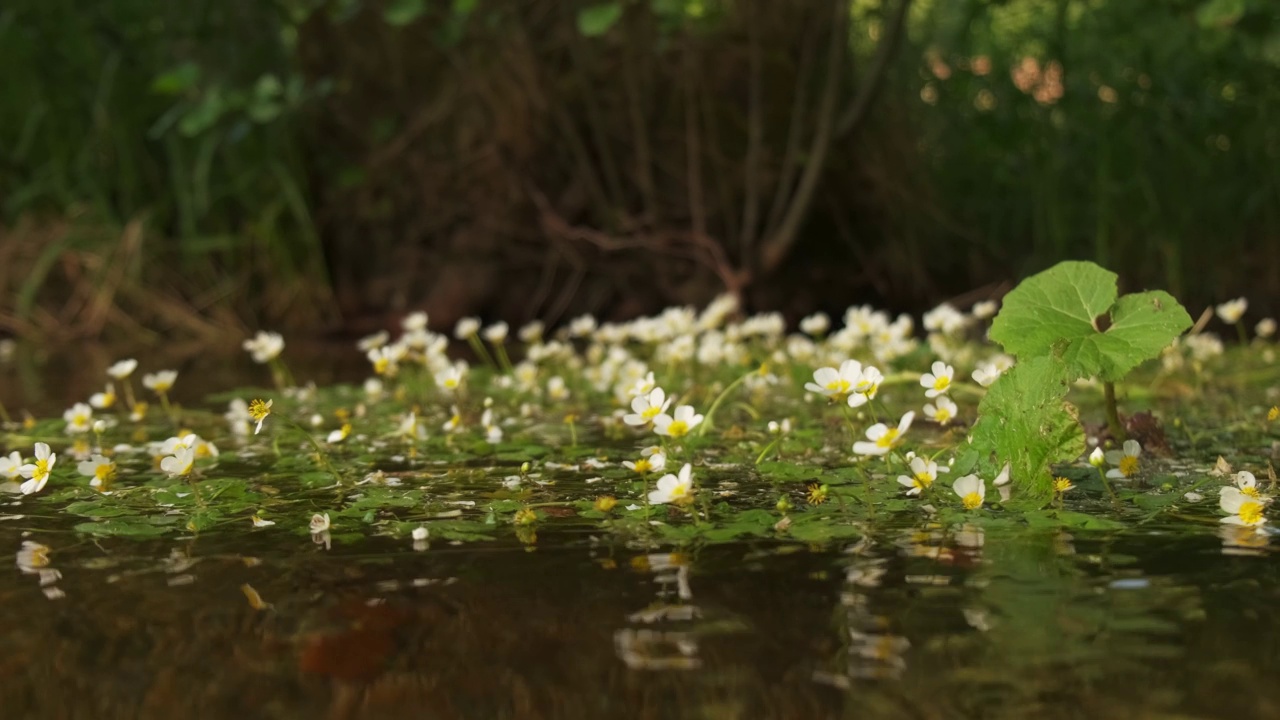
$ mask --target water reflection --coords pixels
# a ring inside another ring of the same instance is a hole
[[[934,525],[877,532],[844,548],[761,543],[644,554],[547,532],[532,553],[517,545],[436,545],[418,552],[405,540],[337,545],[316,553],[304,538],[188,539],[178,542],[74,541],[72,535],[25,536],[17,520],[0,525],[0,539],[16,552],[11,578],[0,583],[0,620],[7,628],[0,697],[7,716],[350,718],[422,717],[505,718],[1151,717],[1159,715],[1269,717],[1280,707],[1280,690],[1256,680],[1279,667],[1280,626],[1273,611],[1280,578],[1267,537],[1244,537],[1207,527],[1200,536],[1165,535],[1157,528],[1126,534],[1031,532],[1024,528]],[[1222,555],[1232,547],[1249,555]]]

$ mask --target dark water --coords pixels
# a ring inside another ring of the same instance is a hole
[[[1121,534],[941,533],[923,528],[878,532],[855,545],[821,548],[771,542],[724,545],[672,554],[646,553],[572,534],[544,534],[536,545],[435,543],[424,549],[379,539],[331,549],[279,532],[146,543],[118,540],[87,541],[47,530],[55,519],[19,518],[0,523],[0,543],[17,553],[27,539],[52,548],[44,575],[14,565],[0,585],[0,619],[6,630],[0,661],[0,703],[6,717],[413,718],[995,718],[1274,717],[1280,714],[1280,687],[1269,680],[1280,667],[1276,557],[1265,549],[1228,549],[1213,528],[1192,536],[1149,530]]]

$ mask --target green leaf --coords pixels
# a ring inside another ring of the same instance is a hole
[[[991,387],[979,406],[980,417],[973,430],[971,447],[978,453],[978,470],[987,481],[993,479],[1006,462],[1011,464],[1011,479],[1016,487],[1035,496],[1044,497],[1051,493],[1052,481],[1050,470],[1052,464],[1074,460],[1085,450],[1085,438],[1074,407],[1064,401],[1068,388],[1069,372],[1064,362],[1056,357],[1044,356],[1023,361],[1001,376]]]
[[[74,531],[102,536],[149,537],[156,537],[167,533],[171,528],[139,521],[121,520],[109,520],[101,522],[80,523],[74,526]]]
[[[993,322],[990,337],[1020,359],[1058,353],[1066,363],[1072,377],[1095,376],[1109,382],[1118,381],[1139,364],[1155,357],[1191,324],[1191,319],[1179,303],[1167,293],[1155,291],[1126,296],[1117,300],[1116,275],[1092,263],[1071,261],[1061,263],[1024,281],[1006,296],[1001,311]]]
[[[185,62],[163,73],[155,78],[152,83],[151,90],[157,94],[170,95],[177,95],[193,87],[200,79],[201,71],[199,66],[191,62]]]
[[[1246,11],[1246,0],[1209,0],[1198,8],[1196,14],[1197,21],[1202,28],[1224,28],[1234,25],[1242,18]]]
[[[623,8],[620,2],[609,2],[586,7],[579,11],[577,19],[578,30],[583,36],[592,37],[603,35],[621,18]]]
[[[383,18],[388,24],[397,27],[402,27],[411,23],[426,11],[425,0],[391,0],[384,9]]]

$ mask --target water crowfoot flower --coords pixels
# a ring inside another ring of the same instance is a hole
[[[89,404],[94,408],[99,409],[108,409],[114,406],[117,398],[115,391],[114,383],[108,382],[103,392],[93,394],[90,398]]]
[[[665,468],[666,456],[658,446],[650,446],[641,451],[642,457],[636,461],[623,461],[622,465],[632,470],[638,474],[643,475],[652,472],[660,472]]]
[[[936,479],[939,469],[935,461],[922,457],[914,457],[909,463],[913,476],[901,475],[896,479],[898,483],[908,488],[906,495],[920,495],[923,491],[928,489]]]
[[[172,477],[178,477],[190,474],[194,464],[196,451],[194,447],[184,444],[179,444],[172,449],[172,454],[163,458],[160,463],[161,470],[167,473]]]
[[[686,463],[677,475],[673,474],[668,474],[659,479],[656,489],[649,493],[648,499],[651,504],[665,504],[669,503],[680,504],[692,502],[692,491],[693,481],[691,465]]]
[[[920,385],[926,388],[926,398],[935,398],[948,392],[954,375],[954,368],[942,361],[935,361],[931,367],[932,372],[921,374]]]
[[[1224,323],[1231,324],[1236,324],[1241,320],[1248,306],[1247,298],[1241,297],[1223,303],[1216,306],[1215,311],[1217,315]]]
[[[1267,522],[1263,514],[1265,503],[1259,499],[1245,493],[1239,487],[1229,486],[1222,488],[1220,495],[1220,508],[1229,515],[1221,519],[1221,523],[1251,527],[1257,527]]]
[[[255,399],[249,403],[247,412],[250,418],[256,422],[254,434],[258,435],[266,418],[270,415],[273,402],[272,400]]]
[[[37,442],[34,447],[35,453],[35,458],[33,463],[22,465],[19,469],[19,473],[28,480],[20,485],[21,492],[25,495],[33,494],[43,489],[47,483],[52,469],[55,465],[57,456],[51,452],[50,446],[42,442]]]
[[[243,341],[243,349],[250,353],[253,360],[259,364],[266,364],[276,359],[284,349],[285,343],[282,335],[274,332],[259,331],[254,338]]]
[[[102,490],[108,487],[114,478],[116,470],[114,463],[102,455],[93,455],[90,460],[80,462],[77,466],[77,470],[81,475],[91,478],[90,483],[91,487]]]
[[[925,416],[941,425],[945,426],[955,419],[958,413],[958,407],[947,395],[943,395],[937,398],[936,402],[924,405],[923,409]]]
[[[863,371],[861,363],[855,360],[844,360],[839,368],[825,367],[819,368],[813,372],[814,382],[806,383],[805,389],[824,396],[833,401],[841,401],[846,399],[862,379]]]
[[[704,416],[696,413],[693,407],[688,405],[683,405],[676,408],[673,417],[668,415],[664,412],[657,415],[653,420],[654,431],[660,435],[677,438],[687,435],[689,431],[698,425],[703,421]]]
[[[1123,443],[1122,451],[1110,451],[1105,453],[1105,460],[1114,467],[1106,473],[1106,477],[1114,479],[1128,479],[1137,474],[1139,467],[1139,457],[1141,453],[1141,445],[1135,440],[1128,440]]]
[[[983,504],[985,497],[985,482],[976,475],[970,474],[958,478],[953,485],[953,490],[961,499],[965,509],[972,510],[980,508]]]
[[[860,455],[870,455],[881,456],[885,455],[898,446],[904,439],[904,435],[911,425],[914,418],[914,412],[908,412],[902,416],[897,428],[892,428],[883,423],[877,423],[866,430],[867,441],[859,441],[854,443],[853,452]]]
[[[93,411],[89,405],[84,403],[77,403],[71,408],[67,409],[64,413],[63,417],[67,424],[65,429],[67,434],[80,434],[88,432],[91,428]]]
[[[661,414],[665,413],[673,398],[667,398],[663,389],[659,387],[655,387],[646,394],[634,397],[631,402],[632,413],[623,416],[623,422],[632,426],[643,426],[652,423]]]

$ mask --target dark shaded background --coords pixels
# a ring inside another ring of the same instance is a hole
[[[440,328],[461,315],[561,321],[585,311],[616,319],[736,291],[749,309],[780,309],[792,316],[864,301],[908,311],[996,295],[1019,278],[1064,258],[1091,258],[1119,272],[1128,288],[1164,287],[1192,309],[1242,294],[1253,300],[1251,316],[1275,312],[1280,264],[1280,5],[1264,0],[839,0],[451,0],[194,0],[190,2],[17,0],[0,9],[0,64],[8,75],[0,102],[0,332],[49,338],[227,336],[265,325],[301,332],[362,332],[423,306]]]

